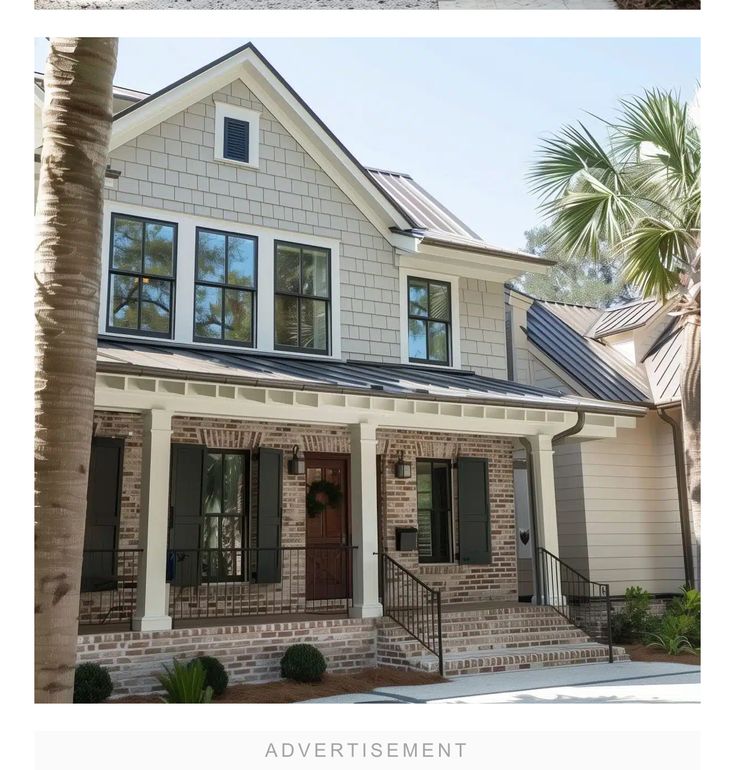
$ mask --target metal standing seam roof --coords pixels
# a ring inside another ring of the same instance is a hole
[[[475,402],[544,409],[579,410],[607,413],[634,413],[616,405],[573,396],[566,396],[543,389],[507,381],[483,377],[467,370],[434,369],[395,364],[384,364],[243,352],[196,349],[178,345],[123,340],[105,337],[98,341],[97,371],[148,376],[165,376],[276,387],[395,396]]]
[[[643,373],[613,349],[596,340],[587,338],[573,328],[554,312],[553,303],[534,302],[528,310],[526,332],[529,340],[579,382],[597,398],[634,403],[639,402],[650,403],[652,398]]]
[[[681,396],[681,367],[683,338],[682,329],[672,322],[645,356],[643,364],[648,375],[656,404],[661,404],[679,400]]]
[[[654,299],[633,302],[621,307],[604,311],[595,325],[590,331],[591,336],[598,338],[643,326],[661,309],[662,303]]]

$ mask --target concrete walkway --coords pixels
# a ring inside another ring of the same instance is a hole
[[[352,10],[356,9],[467,10],[605,10],[618,8],[614,0],[35,0],[35,8],[41,10],[141,10],[160,9],[196,10],[301,9],[335,9]]]
[[[700,667],[686,664],[625,662],[556,667],[489,674],[465,675],[451,678],[448,682],[427,685],[378,688],[370,693],[345,695],[311,700],[307,703],[552,703],[699,703]]]

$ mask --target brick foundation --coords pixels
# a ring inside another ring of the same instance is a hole
[[[93,662],[107,667],[113,681],[115,696],[162,690],[154,674],[163,671],[163,665],[171,666],[174,658],[186,661],[203,654],[215,656],[224,664],[232,684],[275,681],[280,678],[280,660],[287,647],[296,643],[312,643],[323,653],[331,672],[345,672],[376,665],[376,632],[374,620],[352,619],[317,620],[179,629],[155,632],[130,632],[82,635],[78,637],[77,662]]]

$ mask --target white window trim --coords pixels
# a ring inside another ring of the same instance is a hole
[[[144,340],[150,342],[175,342],[198,348],[241,352],[254,351],[319,359],[341,359],[341,319],[340,242],[333,239],[278,230],[226,220],[192,215],[163,209],[155,209],[107,200],[104,204],[104,215],[101,263],[102,268],[100,294],[99,334],[129,340]],[[125,214],[168,221],[177,225],[177,244],[173,336],[167,340],[132,334],[117,334],[106,329],[112,213]],[[196,231],[197,226],[221,231],[252,236],[258,238],[258,254],[256,300],[256,345],[249,347],[229,344],[205,343],[193,340]],[[329,249],[331,290],[330,303],[330,354],[277,351],[274,346],[274,257],[276,241],[285,241]]]
[[[259,127],[260,113],[243,107],[223,102],[215,101],[215,139],[214,156],[215,160],[241,167],[257,169],[259,165]],[[224,122],[226,117],[244,121],[249,124],[249,143],[248,162],[239,161],[224,157]]]
[[[428,366],[440,369],[461,369],[459,295],[459,277],[455,275],[450,275],[411,268],[399,267],[399,299],[400,321],[400,348],[401,362],[408,365],[424,367]],[[450,285],[451,305],[451,359],[449,365],[433,364],[429,362],[413,362],[409,360],[408,337],[408,277],[413,277],[440,280]]]

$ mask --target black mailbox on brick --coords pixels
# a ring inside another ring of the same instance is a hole
[[[396,528],[396,551],[408,551],[417,550],[417,540],[418,530],[414,527],[405,527],[401,528]]]

